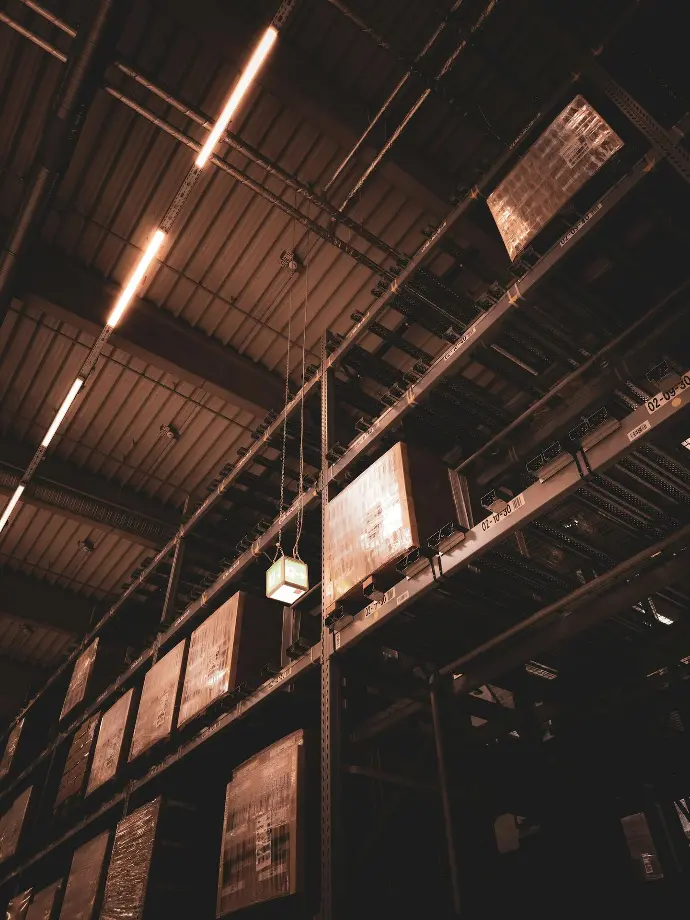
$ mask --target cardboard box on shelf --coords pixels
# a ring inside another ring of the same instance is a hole
[[[80,726],[74,734],[69,750],[60,784],[54,805],[54,809],[58,808],[62,803],[82,795],[88,774],[96,731],[101,714],[95,714]]]
[[[9,901],[6,910],[6,920],[25,920],[32,894],[32,889],[30,888],[21,892]]]
[[[96,638],[76,660],[60,716],[61,721],[81,703],[85,700],[88,686],[94,667],[100,639]]]
[[[26,915],[26,920],[57,920],[57,912],[59,908],[62,895],[63,880],[61,879],[35,893],[34,893]]]
[[[623,141],[582,96],[578,94],[563,110],[488,197],[487,203],[511,258],[515,258],[555,215],[623,145]]]
[[[146,674],[141,695],[129,757],[130,762],[157,743],[169,737],[174,723],[179,693],[179,688],[186,641],[182,641],[156,662]]]
[[[26,821],[26,817],[32,794],[31,785],[20,794],[0,817],[0,863],[15,855],[19,845]]]
[[[654,842],[647,818],[643,811],[622,818],[621,823],[628,847],[629,853],[637,874],[639,878],[645,881],[655,881],[663,878],[664,874],[656,846]]]
[[[125,744],[130,726],[134,691],[130,689],[103,713],[98,730],[86,792],[87,796],[114,778],[121,764],[125,751]]]
[[[282,630],[282,606],[264,598],[238,591],[192,632],[186,666],[178,723],[183,725],[244,681],[252,682],[260,678],[261,668],[266,664],[280,665]]]
[[[431,535],[447,524],[457,520],[449,470],[445,465],[424,451],[399,441],[328,503],[325,556],[325,606],[355,593],[369,576],[386,573],[393,577],[395,564],[413,548],[425,546]]]
[[[221,917],[243,908],[263,902],[294,895],[302,891],[304,878],[303,813],[304,758],[304,733],[300,730],[272,745],[238,767],[227,789],[218,890],[217,916]]]
[[[8,737],[3,755],[0,761],[0,782],[8,774],[12,767],[17,748],[19,744],[24,724],[24,719],[20,719],[13,727]]]
[[[123,818],[117,825],[106,880],[100,920],[122,920],[128,918],[139,920],[184,920],[195,915],[192,898],[196,874],[194,856],[194,832],[190,823],[194,818],[194,811],[186,806],[157,798]]]
[[[105,862],[110,841],[110,832],[105,832],[78,848],[74,853],[72,860],[59,920],[93,920],[99,908],[104,879]]]

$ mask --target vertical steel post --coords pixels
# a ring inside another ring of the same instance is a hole
[[[168,626],[175,618],[175,600],[177,593],[182,566],[184,561],[185,543],[185,538],[181,536],[175,546],[173,553],[172,565],[166,588],[166,593],[160,622],[163,627]],[[189,501],[189,496],[185,500],[183,508],[183,520],[186,515]]]
[[[0,323],[3,318],[12,295],[14,278],[20,261],[38,232],[61,180],[66,171],[92,101],[98,89],[104,71],[114,50],[130,6],[130,0],[101,0],[91,4],[90,17],[85,27],[77,33],[64,76],[51,110],[24,198],[0,255]]]
[[[172,561],[172,565],[167,584],[165,597],[160,622],[162,627],[168,626],[175,618],[175,602],[179,581],[180,571],[183,563],[184,557],[185,542],[184,538],[180,538],[174,549]]]
[[[321,347],[321,486],[322,508],[322,621],[321,644],[321,909],[320,920],[335,920],[343,914],[341,874],[342,866],[340,841],[341,827],[340,789],[341,782],[340,759],[340,699],[341,685],[338,660],[334,656],[334,636],[325,625],[325,574],[326,518],[329,495],[328,476],[328,455],[333,439],[333,398],[334,388],[333,373],[327,366],[326,334],[323,335]]]
[[[443,814],[451,892],[453,915],[461,917],[461,903],[457,852],[450,799],[443,733],[443,722],[439,697],[440,678],[439,674],[433,674],[430,683],[430,694],[434,737],[436,752],[439,786]]]
[[[468,530],[473,529],[474,523],[470,494],[467,478],[455,470],[449,469],[449,477],[455,508],[457,518],[460,524]]]

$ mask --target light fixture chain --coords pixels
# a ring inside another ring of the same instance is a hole
[[[308,318],[309,279],[309,262],[311,231],[308,229],[306,245],[306,256],[304,265],[305,273],[305,285],[303,311],[302,351],[302,375],[300,397],[300,424],[299,447],[299,486],[298,495],[299,504],[297,517],[296,536],[293,554],[295,558],[300,559],[299,544],[302,534],[304,515],[304,400],[306,377],[306,341]],[[310,202],[307,202],[307,216],[310,220]],[[297,207],[297,196],[295,191],[295,204]]]

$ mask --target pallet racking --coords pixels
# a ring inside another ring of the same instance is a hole
[[[320,482],[307,489],[171,623],[167,608],[155,639],[103,693],[67,724],[19,774],[12,770],[0,789],[0,802],[3,806],[39,775],[46,786],[51,783],[59,750],[86,721],[136,683],[147,670],[210,614],[273,544],[280,529],[290,528],[303,508],[323,515],[332,492],[356,469],[367,463],[396,427],[415,415],[441,384],[463,369],[473,353],[493,342],[507,321],[526,304],[532,292],[603,226],[612,213],[664,162],[684,182],[690,182],[690,156],[678,137],[657,123],[604,69],[591,54],[572,48],[572,40],[554,25],[554,33],[577,58],[591,87],[633,125],[642,155],[532,264],[525,266],[500,295],[463,328],[450,326],[446,344],[379,416],[365,422],[364,430],[342,449],[335,440],[336,374],[346,357],[402,292],[455,224],[493,186],[537,134],[572,85],[561,86],[478,183],[457,204],[412,257],[389,280],[384,292],[343,339],[322,338],[320,367],[210,495],[187,519],[65,662],[41,693],[60,687],[60,680],[79,656],[123,610],[127,602],[172,554],[174,558],[169,579],[173,587],[178,576],[180,549],[189,533],[202,521],[307,400],[320,394],[321,436]],[[106,802],[85,803],[85,813],[66,830],[35,851],[26,846],[5,873],[0,866],[0,890],[9,894],[24,886],[33,869],[55,851],[81,839],[88,828],[113,822],[136,794],[158,782],[163,774],[205,749],[212,740],[231,735],[235,727],[315,671],[320,670],[321,782],[321,864],[322,920],[342,915],[342,663],[351,650],[372,640],[388,624],[419,609],[432,593],[446,591],[456,575],[474,564],[488,552],[619,461],[688,417],[690,374],[690,369],[670,381],[652,403],[643,403],[615,422],[601,439],[587,446],[584,437],[575,444],[562,468],[552,476],[532,483],[511,498],[504,511],[473,523],[470,507],[468,532],[462,542],[445,554],[431,554],[419,569],[354,615],[322,611],[321,641],[264,682],[233,701],[233,707],[190,735],[162,749],[161,760],[146,764],[141,774],[112,789]],[[443,740],[442,701],[450,689],[463,694],[474,686],[471,668],[449,681],[445,677],[471,662],[467,654],[459,662],[441,662],[430,689],[454,908],[460,910],[460,895]],[[639,559],[634,558],[634,572],[662,567],[687,538],[687,526],[649,545]],[[508,668],[500,654],[526,625],[520,622],[479,653],[495,653],[481,672],[481,683]],[[531,617],[529,625],[541,630],[578,599],[573,591]],[[518,651],[516,663],[528,661],[554,640],[552,634],[537,632],[528,648]],[[615,569],[581,588],[581,593],[592,598],[619,574]],[[39,697],[26,704],[18,718],[29,719]],[[563,383],[559,379],[542,400],[555,397]],[[468,475],[466,491],[477,491]],[[572,624],[572,633],[586,626]]]

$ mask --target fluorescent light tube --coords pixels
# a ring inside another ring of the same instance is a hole
[[[58,410],[53,421],[41,443],[42,447],[47,448],[65,417],[84,383],[83,379],[78,377],[71,386],[70,390],[62,404]]]
[[[0,533],[7,523],[25,488],[25,485],[19,485],[9,500],[0,518]]]
[[[271,25],[266,30],[234,88],[224,108],[197,157],[195,163],[198,168],[203,168],[211,156],[216,145],[229,123],[268,55],[277,37],[278,31]]]
[[[112,328],[116,326],[135,295],[146,273],[159,251],[167,235],[161,230],[157,229],[123,289],[107,321],[107,325]]]

